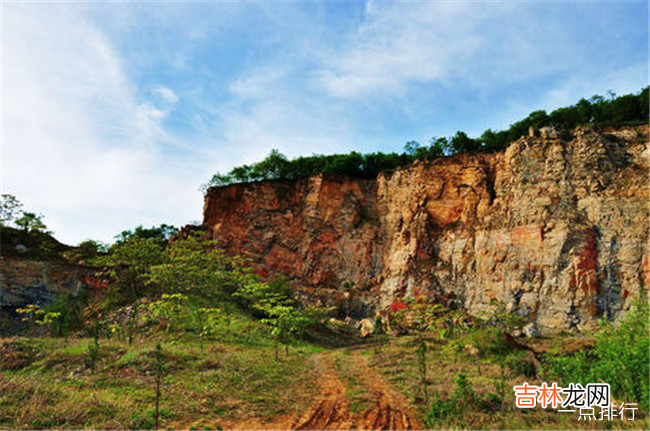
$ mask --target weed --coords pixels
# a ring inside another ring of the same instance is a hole
[[[502,405],[502,398],[493,393],[488,393],[482,397],[477,394],[469,382],[465,374],[459,373],[454,380],[456,386],[450,398],[446,399],[442,399],[438,393],[434,393],[434,400],[430,405],[425,417],[425,421],[428,426],[432,428],[439,427],[439,425],[448,425],[452,424],[461,426],[465,426],[464,418],[470,413],[475,412],[491,412],[500,409]]]

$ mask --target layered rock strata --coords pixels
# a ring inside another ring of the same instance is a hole
[[[390,174],[382,174],[372,181],[317,176],[293,182],[265,181],[209,189],[205,199],[203,225],[226,250],[249,257],[259,274],[283,273],[309,298],[331,304],[356,296],[364,304],[360,312],[368,314],[416,291],[434,292],[441,298],[452,299],[473,314],[493,312],[496,303],[530,319],[544,333],[592,328],[602,316],[612,320],[623,314],[635,298],[645,297],[650,282],[649,235],[649,161],[648,126],[603,130],[581,127],[564,137],[551,129],[542,129],[537,136],[522,137],[500,153],[444,157],[428,162],[420,161]]]

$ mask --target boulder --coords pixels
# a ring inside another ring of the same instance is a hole
[[[536,338],[540,336],[540,334],[534,323],[531,323],[523,327],[522,331],[525,336],[529,338]]]
[[[373,320],[369,318],[365,318],[361,320],[360,325],[360,333],[362,338],[366,338],[374,333],[375,325]]]

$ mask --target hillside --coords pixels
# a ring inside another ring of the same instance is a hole
[[[4,311],[0,336],[0,429],[450,429],[644,429],[648,423],[648,381],[632,385],[648,368],[648,249],[648,125],[600,130],[582,126],[563,136],[548,128],[513,142],[503,153],[448,156],[417,162],[369,180],[320,175],[301,180],[265,181],[211,188],[206,196],[203,226],[189,226],[178,232],[167,225],[124,231],[108,249],[70,249],[37,232],[32,239],[6,227],[0,271],[0,297]],[[634,406],[635,417],[588,422],[551,408],[519,409],[515,403],[514,385],[556,382],[562,386],[609,382],[614,405]]]

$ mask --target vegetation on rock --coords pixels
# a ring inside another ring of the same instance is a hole
[[[512,124],[508,129],[500,131],[486,130],[480,137],[470,138],[464,131],[459,131],[452,137],[433,137],[428,145],[423,146],[414,140],[406,143],[403,154],[378,152],[367,154],[353,152],[346,154],[303,156],[290,160],[276,149],[272,150],[268,157],[258,163],[236,167],[226,174],[217,173],[203,186],[204,190],[217,186],[263,180],[294,180],[320,174],[366,179],[374,178],[381,172],[391,172],[400,167],[408,165],[417,160],[431,160],[441,156],[465,153],[490,153],[504,150],[509,143],[529,133],[529,128],[537,129],[548,126],[567,132],[580,125],[590,125],[600,127],[645,124],[648,121],[649,86],[636,93],[617,97],[612,92],[607,99],[599,95],[595,95],[589,99],[582,99],[574,105],[557,109],[549,113],[543,110],[534,111],[525,118]]]

